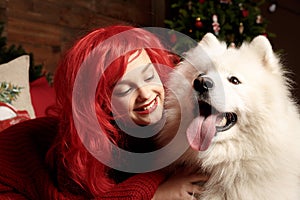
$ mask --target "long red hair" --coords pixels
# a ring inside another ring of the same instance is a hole
[[[146,50],[152,62],[159,64],[156,68],[163,82],[166,78],[167,72],[163,66],[174,67],[173,55],[165,50],[156,36],[149,32],[140,28],[136,28],[129,26],[111,26],[109,27],[96,29],[77,41],[75,44],[65,55],[58,66],[54,79],[54,83],[57,99],[57,109],[60,120],[60,126],[58,134],[54,144],[48,153],[47,160],[54,168],[58,167],[62,172],[63,176],[67,176],[70,181],[74,183],[89,196],[96,196],[107,191],[116,183],[107,176],[108,167],[96,159],[92,155],[101,149],[105,149],[106,156],[110,157],[111,150],[107,141],[102,138],[89,135],[88,131],[92,126],[90,122],[94,120],[92,115],[87,114],[91,111],[94,111],[100,127],[105,136],[114,144],[120,144],[122,138],[118,132],[118,128],[114,125],[110,107],[112,90],[117,81],[121,78],[126,70],[129,56],[137,51],[141,51],[141,47]],[[81,111],[74,110],[74,86],[84,62],[87,65],[92,65],[93,70],[89,72],[86,78],[97,80],[97,76],[101,75],[100,81],[96,83],[94,95],[92,101],[86,100],[87,92],[89,81],[83,83],[85,89],[75,94],[82,98],[78,100]],[[78,131],[84,132],[84,145],[81,137],[78,136]],[[76,126],[74,116],[77,117],[81,124],[81,127]],[[85,61],[92,55],[97,58],[90,62]],[[116,35],[122,33],[122,37],[113,37]],[[88,111],[83,115],[82,110]],[[85,147],[88,146],[89,150]]]

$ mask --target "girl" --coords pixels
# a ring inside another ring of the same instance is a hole
[[[156,150],[153,140],[155,134],[163,125],[164,83],[177,58],[165,50],[157,38],[149,32],[142,29],[126,26],[111,26],[104,28],[100,28],[88,34],[79,40],[66,54],[57,69],[54,81],[54,85],[57,97],[56,111],[58,115],[54,118],[50,117],[27,121],[5,130],[0,137],[0,196],[17,199],[127,199],[138,200],[193,199],[192,193],[201,193],[201,187],[191,184],[194,182],[206,180],[206,177],[184,173],[168,178],[162,171],[154,170],[152,172],[136,173],[126,158],[122,157],[119,148],[131,152],[142,153]],[[11,153],[7,155],[7,141],[22,146],[22,153]],[[137,168],[143,163],[133,163]],[[25,166],[21,170],[18,166]]]

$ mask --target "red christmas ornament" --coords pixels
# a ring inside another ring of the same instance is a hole
[[[248,17],[249,13],[249,11],[245,9],[243,9],[242,12],[243,17]]]
[[[203,24],[200,17],[197,17],[196,19],[195,26],[198,28],[202,28],[203,26]]]
[[[203,4],[205,1],[206,0],[199,0],[199,3]]]

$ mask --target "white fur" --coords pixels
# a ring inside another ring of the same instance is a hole
[[[269,42],[264,36],[258,36],[251,43],[243,44],[239,49],[227,48],[225,44],[218,41],[215,36],[209,33],[201,41],[197,47],[187,52],[185,60],[180,64],[168,84],[169,93],[167,94],[166,105],[167,124],[161,135],[160,142],[163,143],[170,139],[177,131],[180,121],[180,116],[187,120],[182,126],[187,127],[192,117],[184,114],[182,110],[192,113],[195,108],[195,101],[196,95],[192,88],[193,80],[201,73],[205,73],[215,81],[215,87],[209,94],[212,104],[221,112],[237,112],[238,119],[237,124],[229,130],[219,133],[209,148],[204,153],[189,149],[175,164],[184,164],[188,168],[211,174],[209,181],[205,185],[205,191],[199,199],[206,200],[300,200],[300,119],[297,107],[290,95],[288,82],[282,67]],[[236,76],[242,83],[238,85],[231,84],[227,79],[232,76]],[[182,76],[188,81],[182,82]],[[178,106],[178,100],[184,103]],[[185,135],[185,130],[178,133]],[[181,105],[185,107],[180,110]]]

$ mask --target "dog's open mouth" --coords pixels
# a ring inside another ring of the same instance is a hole
[[[199,105],[200,115],[198,116],[192,121],[187,130],[187,134],[188,140],[192,148],[201,151],[205,151],[210,145],[213,138],[219,134],[228,130],[235,125],[237,121],[237,117],[236,113],[232,112],[221,112],[217,111],[214,107],[207,103],[203,101],[199,101]]]
[[[212,115],[214,115],[216,116],[215,125],[216,129],[216,133],[219,132],[227,131],[228,130],[236,124],[237,120],[237,115],[233,112],[221,112],[217,111],[214,107],[207,103],[203,101],[199,101],[199,105],[200,115],[206,118]]]
[[[231,112],[227,112],[223,113],[220,113],[217,118],[217,122],[219,122],[220,123],[216,124],[216,130],[217,132],[221,132],[225,131],[229,129],[233,126],[234,126],[237,121],[237,115],[235,113]]]

